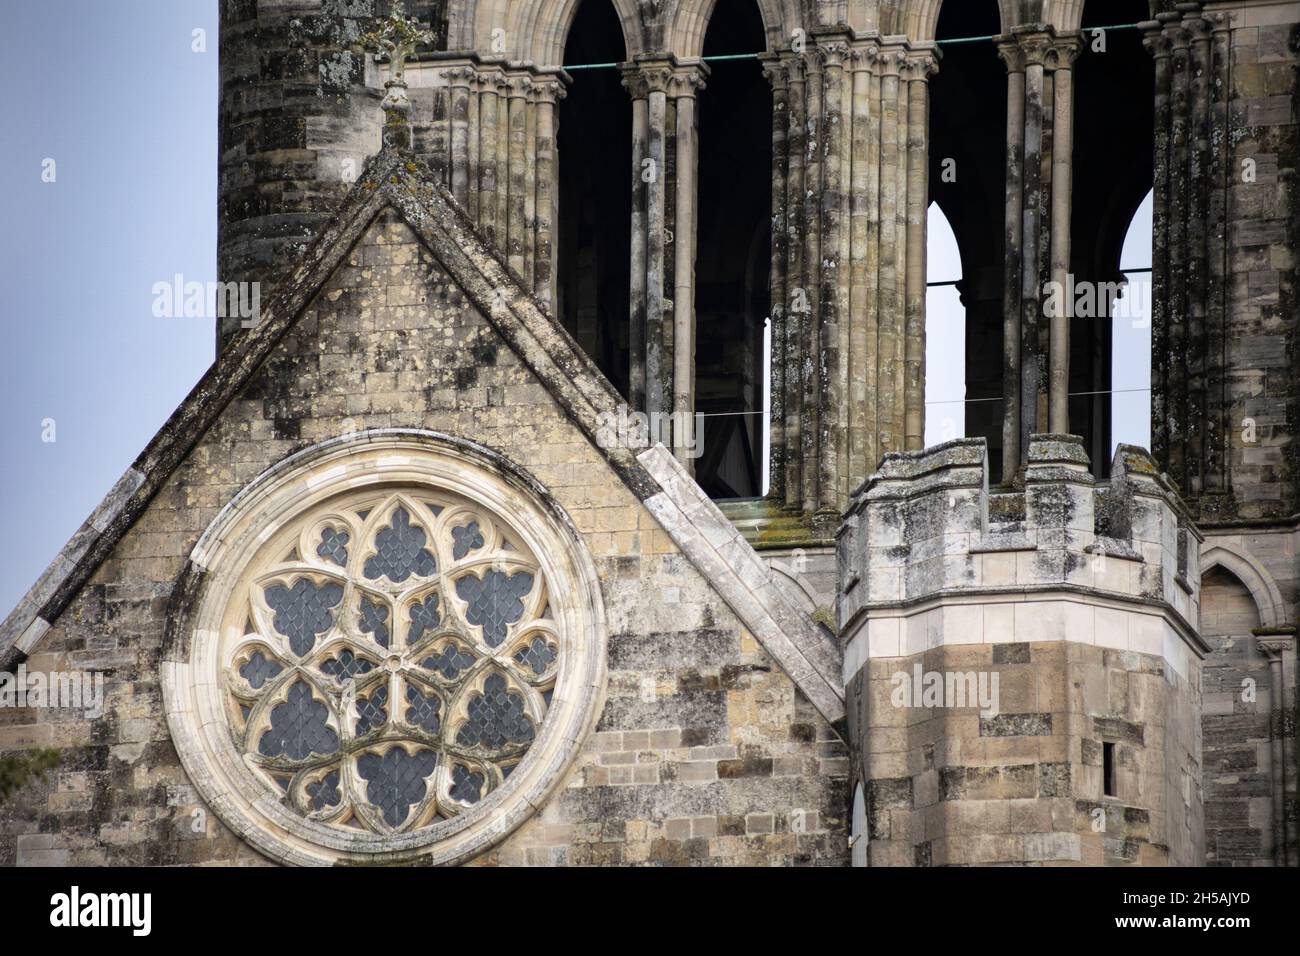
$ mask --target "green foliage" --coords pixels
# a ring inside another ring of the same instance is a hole
[[[0,757],[0,803],[5,800],[31,780],[42,778],[44,774],[58,765],[61,759],[59,751],[52,749],[38,749],[25,754],[6,757]]]

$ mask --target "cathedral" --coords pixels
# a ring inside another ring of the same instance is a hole
[[[219,277],[256,311],[219,320],[212,366],[0,627],[0,694],[99,686],[94,705],[0,707],[0,758],[53,752],[51,768],[0,799],[0,865],[931,866],[1297,866],[1296,623],[1300,554],[1300,306],[1297,302],[1300,3],[1284,0],[220,0]],[[1110,292],[1134,278],[1120,260],[1130,222],[1149,195],[1151,228],[1149,448],[1116,440]],[[950,222],[961,265],[964,428],[926,445],[930,209]]]

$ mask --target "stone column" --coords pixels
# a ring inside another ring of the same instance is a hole
[[[1009,481],[1025,463],[1031,435],[1047,427],[1068,433],[1068,381],[1069,312],[1053,317],[1049,331],[1042,327],[1043,280],[1047,277],[1064,285],[1069,266],[1069,231],[1072,134],[1072,75],[1069,67],[1080,46],[1076,35],[1058,37],[1050,24],[1027,24],[998,39],[998,50],[1008,69],[1008,105],[1004,311],[1004,357],[1003,482]]]
[[[785,441],[786,455],[785,504],[791,510],[801,510],[803,503],[803,412],[805,367],[804,354],[804,329],[810,323],[811,311],[805,265],[805,234],[808,228],[803,205],[806,188],[806,147],[807,139],[806,66],[802,56],[788,54],[785,60],[788,82],[788,104],[786,202],[787,227],[786,236],[787,258],[786,281],[786,336],[780,355],[785,368]]]
[[[479,209],[478,222],[485,239],[492,245],[499,247],[496,213],[498,182],[498,171],[497,160],[499,131],[498,116],[498,95],[502,82],[502,74],[499,67],[495,67],[479,75],[479,154],[478,177]]]
[[[630,221],[630,271],[629,360],[630,364],[629,401],[634,410],[644,410],[646,402],[646,372],[645,361],[646,339],[646,239],[647,193],[644,181],[648,134],[648,88],[635,65],[628,64],[623,67],[623,84],[632,97],[632,179]]]
[[[695,262],[697,242],[697,185],[698,151],[697,94],[704,86],[709,68],[702,63],[677,69],[674,73],[670,91],[673,98],[675,122],[674,147],[675,151],[674,270],[672,350],[672,410],[676,415],[677,426],[673,433],[674,453],[688,470],[694,469],[690,449],[704,437],[694,433],[696,327],[694,301]]]
[[[507,252],[508,265],[520,276],[524,276],[527,253],[527,237],[526,210],[528,187],[526,166],[529,147],[527,136],[527,101],[532,84],[527,76],[512,77],[509,86],[508,111],[509,130],[508,141],[508,185],[507,218],[508,229]]]
[[[1052,52],[1054,108],[1052,126],[1052,157],[1050,248],[1051,280],[1060,288],[1066,288],[1070,267],[1073,125],[1073,96],[1072,65],[1080,50],[1078,38],[1058,38]],[[1068,408],[1070,315],[1068,310],[1057,310],[1050,323],[1049,384],[1049,431],[1058,434],[1070,434]]]
[[[562,72],[557,76],[548,76],[539,80],[536,87],[537,105],[536,162],[536,231],[534,249],[534,294],[550,308],[554,301],[556,280],[553,241],[556,206],[556,103],[565,96],[565,76]]]
[[[469,111],[470,89],[475,77],[475,70],[470,65],[446,70],[450,88],[450,187],[454,198],[464,209],[468,209],[469,188]]]
[[[841,316],[848,303],[841,302],[841,278],[840,243],[844,156],[842,146],[845,98],[845,66],[849,51],[848,43],[838,40],[819,40],[818,51],[822,66],[823,150],[822,187],[820,201],[820,260],[821,264],[816,372],[818,383],[818,425],[817,510],[838,515],[842,508],[841,489],[838,448],[844,413],[845,393],[840,379],[843,357],[840,346]]]
[[[1270,769],[1272,820],[1273,864],[1279,867],[1287,865],[1287,850],[1290,843],[1287,832],[1286,797],[1286,722],[1289,711],[1286,698],[1284,655],[1294,650],[1294,636],[1275,635],[1256,639],[1256,648],[1268,659],[1270,682]]]
[[[913,51],[908,57],[906,69],[908,107],[906,229],[907,241],[905,328],[904,446],[908,451],[924,448],[925,410],[925,354],[926,252],[928,197],[928,78],[937,68],[937,47]]]
[[[772,88],[773,103],[772,122],[771,263],[769,272],[771,363],[771,409],[769,435],[770,497],[780,502],[785,498],[787,453],[786,442],[786,387],[787,365],[784,346],[786,338],[788,229],[787,198],[788,163],[789,87],[785,64],[774,53],[763,56],[763,72]]]

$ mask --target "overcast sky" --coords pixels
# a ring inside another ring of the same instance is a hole
[[[0,6],[0,78],[7,93],[0,111],[6,146],[0,153],[0,280],[6,293],[0,303],[5,345],[0,351],[0,459],[6,466],[0,521],[10,534],[9,546],[0,550],[0,620],[14,606],[201,376],[213,358],[214,324],[207,318],[157,318],[153,312],[155,282],[216,280],[217,0],[47,0],[25,4],[11,0]],[[927,440],[962,432],[962,313],[953,288],[930,292],[928,328]],[[1144,389],[1149,383],[1149,331],[1140,320],[1116,324],[1115,387]],[[1117,395],[1115,440],[1147,444],[1146,391]],[[932,217],[930,280],[958,279],[961,269],[946,222]],[[1130,234],[1125,266],[1150,265],[1149,201]]]

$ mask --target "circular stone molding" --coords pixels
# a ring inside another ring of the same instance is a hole
[[[162,679],[168,724],[183,765],[204,799],[232,830],[277,861],[305,865],[387,862],[457,863],[481,853],[519,826],[559,783],[599,712],[604,683],[605,625],[599,583],[590,555],[569,519],[540,485],[498,455],[472,443],[427,431],[385,430],[357,433],[316,445],[277,464],[236,495],[201,536],[182,577],[169,621]]]

